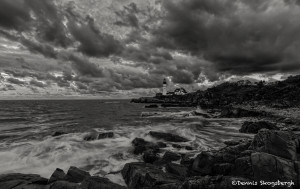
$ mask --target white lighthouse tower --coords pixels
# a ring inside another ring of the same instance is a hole
[[[167,83],[165,78],[164,77],[163,84],[163,90],[162,94],[165,96],[167,95]]]

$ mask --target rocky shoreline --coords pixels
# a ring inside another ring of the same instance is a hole
[[[193,147],[184,144],[190,140],[175,134],[156,131],[151,131],[147,134],[155,139],[159,139],[159,142],[154,142],[148,141],[142,138],[135,138],[132,142],[133,151],[131,153],[142,156],[143,162],[137,162],[127,163],[120,172],[125,182],[127,186],[123,186],[112,182],[106,178],[95,176],[91,176],[89,173],[72,166],[66,173],[58,167],[49,179],[32,174],[8,174],[0,176],[0,189],[91,189],[102,188],[106,189],[123,188],[138,189],[142,188],[153,189],[183,189],[206,188],[264,188],[271,187],[267,184],[272,184],[280,182],[278,187],[286,188],[288,183],[293,188],[300,186],[300,136],[291,129],[277,125],[267,121],[245,121],[239,132],[248,133],[256,133],[253,139],[232,140],[224,142],[226,147],[216,150],[205,151],[189,153],[178,153],[166,150],[167,142],[171,142],[173,148],[184,149],[187,151],[194,151]],[[251,111],[246,111],[238,109],[227,110],[217,115],[220,117],[228,117],[259,116]],[[92,133],[83,140],[99,140],[112,137],[113,133],[109,132],[107,133]],[[216,114],[199,114],[191,111],[191,115],[212,117]],[[265,116],[270,114],[261,113],[260,116]],[[53,135],[65,134],[57,132]],[[265,185],[260,184],[261,181],[265,182]],[[240,183],[235,185],[236,181]]]

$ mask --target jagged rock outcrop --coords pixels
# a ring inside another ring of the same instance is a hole
[[[244,122],[240,130],[239,131],[239,132],[244,133],[251,133],[256,134],[261,129],[278,130],[280,129],[274,124],[266,121],[252,122],[247,121],[245,122]]]

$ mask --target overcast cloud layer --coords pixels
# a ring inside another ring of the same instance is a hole
[[[64,0],[0,0],[0,90],[3,94],[12,95],[32,94],[41,95],[98,95],[104,97],[111,97],[143,95],[151,95],[160,90],[162,79],[167,77],[171,86],[184,86],[191,91],[211,82],[219,83],[230,77],[246,77],[277,78],[291,74],[298,74],[300,70],[300,0],[152,0],[142,1],[134,0],[87,0],[83,2],[79,0],[72,1]]]

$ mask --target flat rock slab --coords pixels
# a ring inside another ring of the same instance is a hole
[[[150,130],[149,135],[157,139],[160,139],[171,142],[185,142],[189,141],[189,140],[185,138],[175,134],[160,132],[155,131],[151,131]]]

